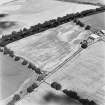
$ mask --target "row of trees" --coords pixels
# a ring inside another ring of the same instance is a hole
[[[83,105],[97,105],[92,99],[91,101],[87,99],[83,99],[79,96],[78,96],[77,92],[65,89],[63,91],[64,95],[65,94],[70,98],[77,100]]]
[[[76,91],[74,91],[65,89],[61,91],[70,98],[74,99],[78,101],[83,105],[96,105],[96,103],[95,102],[91,100],[91,101],[87,99],[83,99],[78,95]],[[60,84],[56,82],[52,82],[51,85],[51,87],[57,90],[61,90],[62,87],[61,84]]]
[[[68,15],[61,17],[56,18],[58,19],[54,19],[47,21],[46,21],[42,24],[40,23],[36,25],[30,27],[29,29],[25,28],[24,29],[17,32],[15,31],[14,30],[11,34],[2,36],[2,38],[0,40],[0,46],[4,47],[6,45],[10,43],[18,40],[31,35],[44,31],[48,29],[53,28],[65,23],[69,22],[73,20],[77,20],[75,19],[80,18],[91,15],[92,14],[94,14],[98,12],[105,11],[105,7],[99,7],[101,8],[92,9],[84,11],[80,13],[78,12],[74,14],[66,14]],[[79,22],[78,24],[83,27],[84,25]]]
[[[15,61],[19,61],[21,58],[19,56],[15,56],[13,51],[12,51],[8,48],[5,46],[4,48],[0,48],[0,52],[3,52],[4,55],[8,55],[13,58],[14,58]],[[35,65],[31,63],[24,59],[23,60],[21,64],[23,65],[27,65],[28,64],[27,68],[28,66],[28,68],[33,70],[34,71],[36,72],[34,73],[41,74],[42,74],[41,69],[36,67]]]

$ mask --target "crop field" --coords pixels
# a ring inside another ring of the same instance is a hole
[[[81,40],[89,36],[90,31],[86,31],[82,28],[76,25],[72,22],[65,24],[60,26],[56,28],[51,29],[41,33],[27,37],[15,42],[8,44],[7,47],[13,51],[14,51],[15,55],[17,55],[25,59],[39,67],[43,70],[51,71],[56,65],[57,67],[59,63],[63,61],[69,56],[73,53],[78,49],[80,45],[78,44],[82,41]]]
[[[105,103],[105,42],[101,42],[101,41],[90,46],[85,50],[83,51],[73,59],[69,62],[67,63],[60,69],[55,73],[50,76],[46,81],[46,82],[51,83],[56,81],[57,82],[61,84],[63,89],[68,89],[76,91],[81,97],[90,99],[90,100],[94,99],[96,103],[99,103],[99,105],[105,105],[102,103]]]

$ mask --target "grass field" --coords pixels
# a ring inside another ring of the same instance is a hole
[[[83,39],[87,37],[89,32],[84,30],[84,29],[77,26],[72,22],[63,25],[56,28],[51,29],[41,33],[27,37],[15,42],[9,44],[7,47],[14,51],[15,54],[19,56],[24,58],[29,61],[41,68],[42,70],[46,70],[48,71],[53,70],[51,69],[56,67],[60,62],[64,61],[64,59],[78,49],[79,45],[79,44],[81,41]]]

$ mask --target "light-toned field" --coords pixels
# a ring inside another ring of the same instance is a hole
[[[46,80],[49,84],[50,83],[54,81],[56,81],[61,84],[62,84],[63,88],[65,89],[65,88],[76,91],[80,94],[81,97],[85,98],[89,98],[91,101],[92,99],[97,103],[105,103],[105,42],[97,42],[97,43],[90,46],[85,50],[83,51],[76,57],[66,64],[59,70],[54,74]],[[101,105],[105,105],[105,104],[98,104]]]
[[[87,34],[91,32],[86,31],[82,28],[81,28],[73,23],[74,22],[70,22],[70,23],[65,24],[56,28],[51,29],[41,33],[34,35],[28,37],[12,43],[6,46],[10,49],[13,50],[15,54],[26,59],[27,60],[31,62],[42,69],[43,70],[51,71],[56,65],[57,67],[59,63],[63,61],[75,51],[79,48],[80,45],[78,44],[82,41],[81,40],[89,36],[89,35]]]
[[[27,0],[23,2],[23,0],[18,0],[14,2],[10,2],[0,6],[0,13],[6,13],[9,15],[5,17],[0,19],[0,21],[12,21],[16,23],[17,24],[12,27],[4,30],[0,30],[1,36],[2,34],[6,35],[4,34],[10,34],[13,30],[17,31],[25,27],[29,28],[31,26],[40,23],[38,22],[43,23],[45,21],[46,21],[57,18],[57,17],[61,17],[67,14],[73,13],[80,12],[84,10],[90,9],[94,9],[98,7],[98,6],[87,5],[74,3],[64,2],[53,0]]]

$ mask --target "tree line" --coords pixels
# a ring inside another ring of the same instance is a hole
[[[14,53],[15,52],[5,46],[2,48],[0,48],[0,52],[3,52],[4,55],[7,55],[14,59],[14,61],[18,61],[21,60],[21,57],[15,55]],[[41,69],[37,67],[32,63],[24,59],[23,60],[21,63],[22,65],[26,65],[29,69],[33,70],[34,72],[38,74],[42,74],[42,73]]]
[[[3,47],[8,44],[10,43],[26,37],[32,35],[46,30],[52,28],[56,27],[65,23],[69,22],[73,20],[77,23],[78,26],[79,24],[82,28],[84,26],[83,23],[79,22],[80,21],[75,21],[77,18],[83,18],[83,17],[91,15],[96,13],[99,12],[105,11],[105,7],[103,5],[102,7],[94,9],[86,10],[79,13],[80,12],[78,12],[74,14],[72,13],[73,14],[68,14],[62,17],[58,17],[57,19],[53,19],[48,21],[45,21],[45,22],[41,24],[41,23],[36,24],[38,25],[31,26],[29,29],[25,28],[21,29],[23,30],[17,31],[19,32],[13,31],[11,34],[5,35],[4,34],[0,40],[0,46]],[[85,28],[87,29],[91,28],[89,27],[89,26]]]
[[[80,105],[97,105],[93,100],[85,99],[81,98],[76,91],[74,91],[66,89],[62,90],[62,88],[61,84],[60,84],[56,82],[52,82],[51,85],[51,87],[55,89],[56,90],[60,90],[67,96],[71,99],[73,99],[78,101],[82,104]]]

